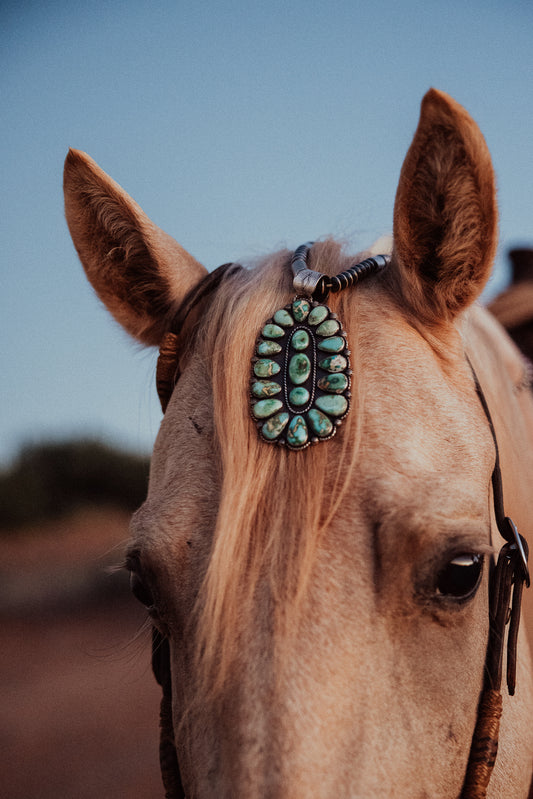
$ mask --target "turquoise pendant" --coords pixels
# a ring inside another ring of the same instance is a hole
[[[284,446],[292,450],[301,450],[312,444],[331,438],[350,409],[350,366],[346,335],[341,323],[325,303],[317,302],[307,297],[297,296],[291,303],[276,311],[261,327],[261,332],[255,344],[255,354],[252,363],[250,387],[250,408],[260,436],[266,442]]]

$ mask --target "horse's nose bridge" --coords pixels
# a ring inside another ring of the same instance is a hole
[[[384,648],[378,632],[374,635],[361,630],[357,638],[340,649],[332,642],[321,650],[311,651],[303,642],[289,641],[284,652],[279,652],[262,680],[256,681],[248,693],[245,680],[241,683],[240,708],[229,724],[225,740],[223,759],[231,763],[233,784],[247,784],[246,795],[277,798],[322,796],[329,797],[346,795],[346,784],[365,783],[376,726],[382,701],[390,698],[386,688],[380,691],[377,686],[387,685],[388,658],[382,656]],[[262,672],[259,665],[256,677]],[[347,640],[350,631],[345,630]]]

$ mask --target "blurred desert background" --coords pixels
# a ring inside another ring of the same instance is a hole
[[[63,162],[70,146],[85,151],[139,203],[149,216],[210,270],[222,263],[252,259],[268,251],[331,235],[346,241],[354,254],[390,230],[399,171],[417,124],[420,100],[431,85],[447,92],[468,109],[483,131],[495,164],[500,208],[500,248],[488,290],[493,297],[510,281],[509,247],[530,246],[533,126],[533,3],[521,0],[503,3],[403,0],[337,0],[333,3],[221,1],[113,0],[107,2],[3,0],[0,6],[0,75],[2,131],[0,374],[0,798],[15,799],[161,799],[164,793],[158,769],[158,688],[151,674],[149,632],[142,607],[130,597],[127,574],[120,569],[130,513],[145,499],[149,454],[162,417],[154,382],[156,353],[134,346],[98,302],[83,273],[65,223],[62,190]]]
[[[130,595],[127,573],[121,568],[131,511],[144,499],[148,470],[148,459],[113,449],[92,439],[45,443],[24,448],[10,466],[0,474],[0,677],[2,692],[0,711],[0,746],[2,754],[2,796],[11,799],[85,799],[94,798],[137,799],[163,796],[158,761],[158,718],[159,692],[150,667],[150,636],[143,609]]]

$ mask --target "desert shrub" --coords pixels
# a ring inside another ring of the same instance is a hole
[[[149,464],[149,458],[121,451],[99,441],[82,439],[58,442],[47,442],[23,447],[11,467],[0,473],[0,528],[6,530],[30,523],[55,518],[82,507],[91,506],[112,505],[132,510],[139,506],[146,495]]]

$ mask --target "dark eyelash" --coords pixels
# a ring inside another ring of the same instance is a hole
[[[124,560],[122,568],[130,572],[141,572],[140,554],[138,550],[132,550],[128,552]]]

